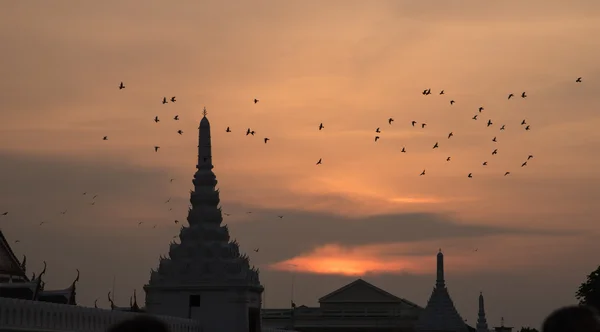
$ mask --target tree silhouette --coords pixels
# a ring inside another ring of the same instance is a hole
[[[579,301],[579,305],[585,305],[600,309],[600,265],[596,270],[590,273],[587,278],[586,282],[582,283],[576,293],[576,297]]]
[[[534,328],[528,327],[523,327],[518,331],[521,332],[538,332],[538,330]]]

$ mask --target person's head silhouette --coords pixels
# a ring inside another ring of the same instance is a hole
[[[164,323],[158,319],[151,316],[145,315],[140,315],[133,318],[122,321],[110,327],[107,332],[169,332],[168,326]]]
[[[551,313],[545,320],[542,327],[542,332],[600,332],[600,316],[594,308],[583,306],[571,306],[567,307],[561,308]]]

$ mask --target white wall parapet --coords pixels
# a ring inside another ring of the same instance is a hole
[[[25,300],[5,298],[0,298],[0,329],[14,328],[25,331],[60,331],[83,332],[104,332],[112,325],[126,319],[145,314],[141,313],[126,312],[103,309]],[[192,320],[175,317],[152,315],[167,324],[171,332],[201,332],[201,326],[199,322]]]

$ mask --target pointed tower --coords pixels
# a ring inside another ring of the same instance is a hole
[[[488,324],[487,323],[484,305],[484,298],[482,294],[482,292],[480,292],[479,299],[479,305],[478,318],[476,326],[476,331],[479,332],[489,332]]]
[[[463,319],[456,309],[445,285],[444,272],[443,255],[440,249],[437,255],[437,273],[436,284],[426,307],[420,316],[416,327],[419,332],[467,332],[468,329]]]
[[[216,177],[213,171],[210,130],[210,126],[205,108],[199,129],[198,159],[193,180],[194,189],[190,196],[191,207],[188,212],[187,220],[189,225],[181,228],[179,237],[180,243],[171,242],[168,257],[161,257],[158,270],[152,270],[149,284],[144,286],[146,293],[146,309],[148,313],[195,319],[201,322],[204,332],[223,331],[240,332],[257,331],[260,327],[261,294],[264,290],[260,283],[258,269],[250,266],[249,257],[240,253],[237,241],[230,241],[228,227],[222,223],[219,193]]]

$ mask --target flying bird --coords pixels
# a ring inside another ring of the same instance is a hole
[[[481,164],[484,166],[487,166],[488,162],[487,164],[487,161],[485,161]]]
[[[158,116],[155,116],[154,121],[157,123],[160,121]]]
[[[510,99],[515,95],[511,93],[511,94],[508,95],[508,99]]]
[[[501,130],[505,130],[505,125],[502,125],[500,129]]]
[[[443,95],[444,94],[444,90],[440,90],[442,91],[438,94]]]
[[[532,159],[533,158],[535,157],[533,155],[529,155],[527,159],[528,160]]]
[[[394,120],[393,118],[389,118],[388,121],[389,124],[391,125]]]
[[[123,82],[121,82],[119,86],[119,88],[120,90],[125,88],[125,86]]]
[[[492,155],[496,155],[497,153],[497,149],[495,149],[492,153]]]
[[[169,197],[167,201],[165,201],[165,204],[170,202],[171,201],[171,197],[170,199]]]
[[[271,139],[268,138],[264,138],[264,142],[265,144]]]
[[[177,115],[175,115],[173,119],[174,120],[178,121],[179,120],[179,116]]]
[[[105,136],[104,135],[103,140],[108,140],[108,138],[109,137]]]
[[[323,123],[320,123],[319,128],[319,130],[322,130],[324,128]]]
[[[231,132],[230,127],[227,127],[226,130],[226,132],[229,132],[227,133]]]
[[[178,220],[174,220],[174,223],[177,224],[180,222]]]
[[[167,98],[165,97],[163,97],[162,104],[164,104],[168,103]]]
[[[247,137],[251,132],[251,129],[249,128],[248,127],[246,134]]]
[[[451,159],[451,157],[447,157],[446,161],[450,161]]]
[[[412,121],[411,123],[413,127],[414,127],[417,122],[416,121]]]
[[[183,132],[182,130],[178,130],[177,132],[180,136],[181,134],[182,136]]]
[[[375,137],[374,141],[377,142],[378,141],[380,137],[379,136],[375,136]]]
[[[497,142],[497,140],[495,136],[492,140],[493,142]]]
[[[426,171],[425,169],[421,172],[420,176],[421,176],[425,175]]]
[[[259,100],[255,98],[254,101],[255,104],[259,102]]]
[[[381,133],[380,130],[379,126],[378,128],[376,128],[375,132],[377,133]]]
[[[454,136],[453,132],[450,132],[448,135],[448,139],[449,139]]]
[[[433,149],[439,148],[438,142],[437,141],[433,147]]]
[[[427,123],[422,123],[421,126],[423,128],[425,128],[426,124]]]
[[[578,77],[575,82],[579,83],[582,82],[582,77]]]
[[[281,220],[284,216],[282,215],[278,215],[278,216]]]
[[[176,97],[174,96],[172,97],[171,97],[170,101],[172,102],[176,102]]]
[[[478,116],[477,114],[475,115],[474,115],[472,119],[475,120],[477,120]]]
[[[527,165],[527,161],[526,161],[520,166],[523,167]]]
[[[322,159],[319,159],[317,163],[315,164],[318,165],[322,164]]]
[[[6,212],[2,213],[2,216],[6,216],[8,213],[9,212]]]
[[[257,248],[255,249],[253,250],[258,253],[259,252],[259,248]]]
[[[450,105],[452,105],[456,102],[453,100],[452,100],[450,101]]]
[[[402,153],[406,153],[405,147],[403,147],[401,151]]]
[[[530,126],[528,124],[525,128],[525,130],[528,130],[526,131],[530,130]]]
[[[171,184],[175,179],[173,178],[171,178],[170,180]]]
[[[521,95],[522,98],[526,98],[527,97],[526,92],[523,92]]]
[[[468,178],[472,178],[472,173],[469,173],[468,176]]]
[[[487,127],[491,126],[493,124],[491,120],[492,119],[488,120],[487,125]]]
[[[479,107],[478,111],[481,113],[484,109],[484,107]]]
[[[510,172],[506,171],[508,172],[505,172],[504,176],[506,176],[510,174]]]
[[[138,226],[139,226],[144,222],[138,222]]]
[[[156,152],[158,151],[160,147],[158,146],[154,146],[155,153]]]

